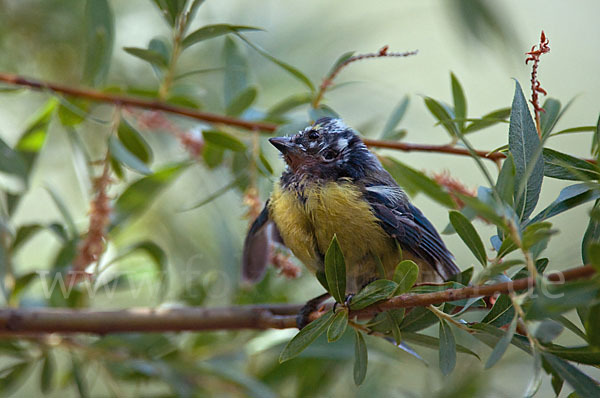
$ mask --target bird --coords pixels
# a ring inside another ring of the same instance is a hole
[[[244,244],[242,258],[242,280],[254,283],[262,279],[269,261],[272,242],[284,245],[314,274],[323,273],[325,254],[335,234],[346,263],[346,295],[353,295],[369,283],[383,277],[390,280],[400,260],[412,259],[419,267],[419,282],[442,282],[460,272],[452,255],[433,225],[409,199],[404,191],[384,168],[376,155],[369,150],[356,131],[349,127],[339,118],[327,117],[318,120],[292,136],[270,138],[269,142],[280,151],[286,166],[263,209],[249,229]],[[385,276],[381,274],[382,264]]]

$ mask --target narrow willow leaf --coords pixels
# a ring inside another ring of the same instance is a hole
[[[582,259],[584,264],[588,264],[591,262],[589,249],[591,244],[600,242],[600,220],[594,217],[593,216],[594,213],[600,211],[600,200],[596,200],[596,201],[592,210],[592,217],[591,216],[583,238],[581,248],[582,255]],[[594,263],[600,266],[600,259],[596,260],[595,258]]]
[[[246,37],[237,32],[236,31],[236,35],[245,42],[252,48],[265,58],[277,65],[286,71],[295,78],[302,83],[312,92],[316,91],[314,85],[306,75],[305,75],[296,68],[278,59],[271,55],[263,49],[247,39]]]
[[[439,350],[440,344],[440,339],[435,337],[417,333],[404,331],[402,335],[403,336],[403,340],[411,343],[425,347],[431,348],[435,350]],[[461,353],[468,354],[477,358],[480,359],[479,355],[473,351],[466,347],[456,343],[456,351]]]
[[[250,86],[245,89],[237,94],[231,101],[228,105],[226,110],[226,114],[232,116],[238,116],[241,114],[253,104],[256,99],[258,92],[257,88],[253,86]]]
[[[600,388],[594,380],[574,366],[567,362],[549,353],[542,352],[543,357],[562,378],[569,383],[581,397],[593,397],[600,396]]]
[[[55,369],[55,361],[53,356],[50,352],[46,352],[43,359],[42,366],[42,370],[40,374],[40,388],[43,393],[47,394],[51,392],[53,388],[53,381]]]
[[[439,363],[440,369],[444,375],[450,374],[454,369],[456,365],[456,345],[454,335],[452,330],[445,320],[440,319],[439,332]]]
[[[348,323],[348,314],[347,310],[343,309],[336,313],[327,331],[327,336],[328,342],[333,342],[339,340],[343,335],[346,330]]]
[[[550,136],[553,137],[558,135],[574,133],[585,132],[595,132],[596,130],[596,126],[579,126],[581,127],[576,127],[564,129],[554,133],[551,133]]]
[[[494,348],[492,352],[485,365],[485,369],[489,369],[499,361],[505,352],[511,342],[516,330],[517,324],[517,316],[515,316],[512,321],[505,334],[498,342]]]
[[[397,126],[404,116],[408,107],[410,100],[407,94],[391,113],[382,131],[381,136],[382,139],[392,139],[395,132]]]
[[[354,55],[355,51],[349,51],[339,56],[336,60],[330,69],[327,75],[330,75],[336,71],[342,64],[348,60]]]
[[[313,342],[323,333],[326,331],[333,321],[333,313],[331,310],[326,313],[306,326],[297,333],[291,341],[289,341],[279,356],[279,362],[282,363],[297,356]]]
[[[28,179],[28,173],[26,161],[23,157],[19,152],[14,150],[7,145],[1,138],[0,141],[0,172],[14,175],[18,177],[26,184]]]
[[[541,112],[540,121],[542,133],[542,137],[546,137],[552,130],[558,121],[561,114],[561,105],[560,101],[552,98],[547,98],[544,103],[542,107],[545,111]]]
[[[554,317],[553,318],[553,319],[560,323],[566,328],[585,341],[587,341],[587,339],[586,335],[580,328],[567,318],[565,316],[559,315]]]
[[[78,231],[73,218],[70,212],[68,207],[59,193],[51,186],[47,186],[46,189],[50,195],[55,205],[61,214],[65,222],[72,238],[78,236]]]
[[[472,122],[464,128],[463,134],[471,133],[494,125],[498,123],[506,122],[509,117],[512,109],[507,107],[493,111],[485,115],[480,119],[472,121]]]
[[[507,157],[504,161],[496,183],[496,189],[498,193],[504,202],[511,206],[514,204],[514,199],[515,181],[516,171],[513,157],[511,153],[507,153]]]
[[[188,0],[151,0],[158,8],[168,24],[172,27],[174,27],[176,23],[179,16],[183,11]]]
[[[122,144],[139,159],[146,164],[150,163],[153,156],[151,148],[142,135],[127,122],[122,119],[118,128],[117,135]]]
[[[419,268],[416,263],[411,260],[403,260],[398,264],[396,268],[393,276],[393,280],[398,286],[396,290],[392,295],[398,295],[406,292],[410,290],[417,281],[419,272]]]
[[[361,332],[355,329],[355,356],[353,372],[354,377],[354,381],[357,386],[362,384],[366,376],[367,369],[368,363],[368,354],[367,347]]]
[[[126,254],[120,257],[121,259],[125,256],[127,256],[137,252],[141,252],[147,255],[151,260],[156,269],[156,274],[160,284],[159,298],[162,300],[166,294],[168,286],[168,259],[165,251],[158,245],[150,240],[146,240],[130,246],[126,249]]]
[[[19,386],[28,372],[31,366],[31,362],[25,360],[12,365],[11,365],[0,370],[2,376],[0,379],[0,391],[6,396],[10,395],[11,392]]]
[[[402,335],[399,326],[402,322],[404,314],[404,309],[395,309],[384,312],[391,329],[392,335],[397,345],[402,344]]]
[[[123,50],[129,54],[141,59],[153,65],[165,68],[167,65],[163,56],[160,52],[154,50],[132,47],[124,47]]]
[[[183,39],[182,43],[183,49],[202,41],[227,34],[243,31],[260,31],[264,29],[256,27],[240,25],[216,24],[204,26],[191,33]]]
[[[226,108],[237,95],[247,87],[248,73],[248,62],[246,57],[241,51],[237,43],[231,37],[226,37],[225,39],[223,52],[225,68],[223,79],[224,87],[223,95]]]
[[[398,286],[395,282],[383,279],[379,279],[366,286],[351,299],[350,304],[350,308],[353,310],[359,310],[364,308],[379,301],[384,300],[392,296],[396,290]]]
[[[538,339],[542,343],[546,344],[551,342],[561,334],[564,328],[560,323],[550,319],[545,319],[536,325],[534,332],[534,337]]]
[[[345,299],[346,281],[346,267],[343,254],[336,236],[335,234],[332,240],[325,255],[324,264],[325,262],[325,272],[327,283],[329,288],[328,291],[338,303],[344,303]]]
[[[116,201],[114,207],[114,216],[112,222],[112,227],[119,225],[130,219],[143,213],[163,189],[170,183],[184,170],[189,166],[189,163],[178,163],[164,167],[158,170],[153,174],[142,178],[129,185]]]
[[[567,180],[581,180],[585,178],[592,180],[596,180],[600,179],[600,169],[592,163],[548,148],[543,148],[544,168],[544,175],[553,178]]]
[[[589,344],[596,347],[600,347],[600,304],[596,304],[588,308],[589,310],[587,316],[584,327],[585,327],[588,338]]]
[[[515,311],[511,300],[509,296],[505,294],[501,294],[496,300],[492,308],[481,321],[481,323],[486,323],[497,327],[501,327],[509,323],[513,319],[515,315]]]
[[[451,84],[453,97],[455,118],[458,119],[457,123],[460,131],[464,130],[465,120],[467,116],[467,105],[466,100],[463,89],[460,83],[454,73],[451,73]]]
[[[13,239],[10,248],[10,252],[14,253],[24,244],[31,238],[36,234],[44,229],[43,225],[37,224],[26,224],[19,226]]]
[[[486,267],[487,263],[487,257],[483,243],[477,232],[467,217],[458,211],[452,210],[449,214],[450,221],[455,230],[483,267]]]
[[[116,136],[111,136],[109,139],[109,148],[111,156],[115,159],[131,169],[145,175],[149,175],[153,172],[147,167],[145,163],[127,149]]]
[[[227,149],[238,152],[242,152],[246,150],[246,145],[241,141],[235,137],[225,132],[208,130],[202,132],[204,139],[208,142],[212,144],[222,148]]]
[[[600,361],[600,351],[598,347],[588,345],[575,347],[565,347],[554,344],[545,345],[546,351],[563,359],[574,362],[584,364],[597,366]]]
[[[424,99],[426,107],[428,108],[430,112],[445,128],[452,138],[457,138],[459,134],[458,127],[453,121],[456,117],[450,113],[450,110],[439,102],[434,99],[430,97],[425,97]]]
[[[527,103],[521,89],[520,83],[516,82],[515,92],[511,112],[509,132],[509,150],[513,157],[515,163],[516,173],[515,197],[515,209],[520,220],[527,219],[537,204],[544,174],[544,162],[542,156],[537,156],[541,143],[529,111]]]
[[[390,157],[384,157],[381,159],[383,165],[403,188],[413,192],[422,192],[432,199],[446,207],[451,208],[455,207],[454,202],[448,193],[433,180],[422,173]]]
[[[524,398],[531,398],[535,396],[539,389],[541,385],[542,381],[542,359],[540,351],[535,350],[533,354],[534,358],[534,376],[530,381],[526,390],[524,394]]]
[[[268,109],[267,114],[272,117],[275,116],[279,116],[284,114],[291,110],[303,105],[308,104],[312,101],[312,93],[301,93],[299,94],[294,94],[290,96],[285,98]]]
[[[548,206],[537,214],[529,223],[533,223],[545,220],[580,205],[588,202],[592,200],[596,200],[600,198],[600,189],[595,185],[591,185],[584,183],[569,186],[561,190],[558,197]]]
[[[588,308],[596,301],[600,287],[596,280],[581,280],[560,284],[552,284],[542,279],[536,284],[535,291],[538,296],[529,306],[526,313],[526,320],[542,320],[546,318],[550,318],[578,307],[584,306]]]
[[[309,111],[309,116],[311,120],[315,121],[325,117],[339,118],[340,116],[330,107],[324,104],[320,104],[317,108],[310,108]]]
[[[86,49],[83,76],[85,82],[94,86],[102,84],[107,76],[111,60],[114,41],[114,16],[108,0],[87,0],[85,6],[85,21],[82,25],[86,27]]]

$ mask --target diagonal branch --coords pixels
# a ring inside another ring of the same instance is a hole
[[[280,329],[295,328],[297,315],[302,305],[255,305],[220,308],[142,308],[110,311],[85,309],[47,308],[8,308],[0,309],[0,336],[10,337],[27,334],[60,333],[84,333],[101,334],[123,332],[167,332],[216,330],[265,329],[269,328]],[[533,287],[536,283],[534,278],[524,278],[508,282],[481,286],[472,286],[459,289],[451,289],[439,292],[422,294],[405,294],[391,298],[358,311],[351,311],[350,317],[368,318],[376,313],[395,308],[420,307],[463,299],[513,292]],[[559,283],[566,281],[592,277],[596,271],[592,266],[583,266],[547,275],[548,280]],[[316,312],[310,315],[314,320],[320,313]]]
[[[21,86],[36,90],[47,91],[94,101],[161,111],[211,123],[228,125],[250,130],[271,133],[277,129],[278,125],[273,123],[247,120],[211,113],[174,105],[161,101],[105,92],[87,88],[80,88],[32,79],[13,74],[0,73],[0,81],[12,85]],[[466,149],[444,145],[428,145],[369,139],[363,141],[370,147],[384,148],[405,151],[415,151],[441,153],[471,156]],[[498,152],[490,153],[481,149],[477,154],[482,157],[492,160],[498,160],[504,158],[505,154]]]

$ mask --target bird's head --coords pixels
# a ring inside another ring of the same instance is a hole
[[[299,176],[312,177],[325,180],[334,180],[345,177],[356,179],[362,178],[370,169],[381,170],[381,165],[375,156],[370,152],[354,130],[345,125],[340,118],[322,118],[291,137],[276,137],[269,140],[282,154],[291,172]]]

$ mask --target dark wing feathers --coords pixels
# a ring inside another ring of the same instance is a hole
[[[454,262],[452,254],[448,250],[434,227],[418,208],[414,206],[400,195],[384,195],[385,189],[376,189],[379,187],[368,187],[364,195],[372,207],[374,215],[381,221],[382,228],[400,243],[401,247],[428,262],[444,280],[461,271]]]
[[[265,271],[270,259],[273,242],[283,243],[279,232],[275,224],[269,219],[268,208],[268,202],[251,226],[244,243],[242,258],[242,279],[246,282],[258,282],[264,275]]]

